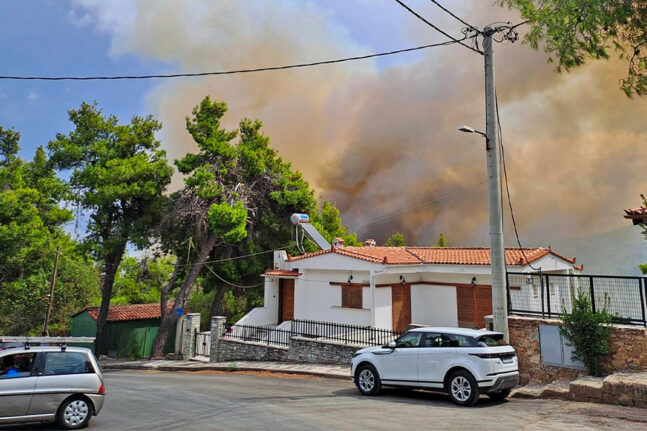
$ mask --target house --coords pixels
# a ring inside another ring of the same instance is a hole
[[[292,319],[313,320],[374,327],[403,331],[411,324],[422,324],[438,326],[484,327],[484,316],[492,314],[490,255],[490,248],[390,247],[376,247],[374,241],[367,240],[364,247],[343,247],[343,241],[335,240],[330,248],[291,257],[284,251],[274,251],[274,268],[265,272],[264,306],[253,309],[237,323],[249,325],[278,325],[283,328]],[[581,272],[582,266],[575,266],[575,258],[567,258],[547,248],[506,249],[505,256],[508,271],[534,273],[529,265],[541,267],[544,274],[571,274]],[[537,297],[532,285],[523,284],[511,287],[510,295],[522,296],[530,301]]]
[[[154,339],[160,326],[161,312],[160,303],[151,303],[120,306],[110,306],[106,324],[106,330],[108,341],[108,348],[109,356],[116,357],[149,357]],[[87,308],[72,316],[71,329],[71,336],[85,336],[96,337],[97,323],[100,307]],[[172,329],[164,353],[174,352],[175,344],[175,329]],[[171,301],[167,306],[170,312],[173,304]]]

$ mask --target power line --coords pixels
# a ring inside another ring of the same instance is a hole
[[[426,202],[397,212],[389,215],[384,216],[379,218],[356,226],[352,228],[346,229],[349,231],[356,231],[358,228],[384,220],[397,216],[402,214],[425,206],[438,201],[454,195],[464,190],[472,188],[485,183],[488,180],[484,180],[480,182],[469,186],[462,187],[444,195],[435,198],[431,200]]]
[[[429,0],[433,3],[438,7],[460,22],[465,25],[469,28],[480,33],[480,31],[474,26],[468,23],[462,19],[446,8],[437,1],[435,0]]]
[[[468,37],[461,39],[457,39],[452,36],[435,25],[420,15],[400,0],[394,0],[399,4],[408,11],[422,21],[437,31],[453,41],[469,49],[482,55],[483,52],[461,42]]]
[[[226,280],[215,272],[206,262],[202,262],[203,266],[207,268],[212,274],[222,282],[226,284],[236,288],[240,288],[244,289],[258,287],[264,284],[264,282],[251,286],[244,286],[236,284]],[[192,248],[194,250],[195,250],[199,257],[200,253],[190,240],[187,255],[187,260]]]
[[[81,81],[104,80],[131,80],[154,79],[162,79],[188,77],[196,77],[239,74],[300,68],[340,63],[392,55],[459,43],[464,46],[468,46],[461,42],[469,37],[467,36],[459,40],[449,37],[453,40],[444,42],[424,45],[415,47],[358,56],[348,57],[337,59],[287,65],[232,70],[189,73],[136,75],[98,76],[11,76],[0,76],[0,80],[29,80],[52,81]]]
[[[505,159],[505,155],[502,134],[502,129],[499,116],[498,101],[498,97],[495,91],[495,105],[497,126],[499,130],[499,144],[501,152],[501,158],[504,174],[504,178],[507,198],[516,239],[518,246],[526,262],[530,268],[536,271],[541,271],[541,267],[536,268],[531,264],[526,255],[521,243],[514,214],[509,188],[507,171]]]

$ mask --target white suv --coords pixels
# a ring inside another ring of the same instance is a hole
[[[352,360],[351,374],[360,392],[366,395],[376,395],[383,386],[393,386],[443,390],[449,394],[454,403],[461,405],[474,405],[478,400],[479,394],[483,393],[496,400],[504,400],[519,381],[517,357],[513,348],[505,343],[501,333],[488,331],[457,328],[424,327],[410,330],[386,346],[365,348],[356,352]]]

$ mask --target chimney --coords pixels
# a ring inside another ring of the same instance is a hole
[[[333,240],[332,245],[335,248],[343,248],[344,246],[344,239],[338,237]]]
[[[364,247],[376,247],[376,241],[373,239],[368,239],[364,241]]]

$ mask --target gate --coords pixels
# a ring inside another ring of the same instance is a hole
[[[211,332],[197,332],[196,330],[194,337],[194,355],[192,356],[197,356],[210,357],[211,337]]]

